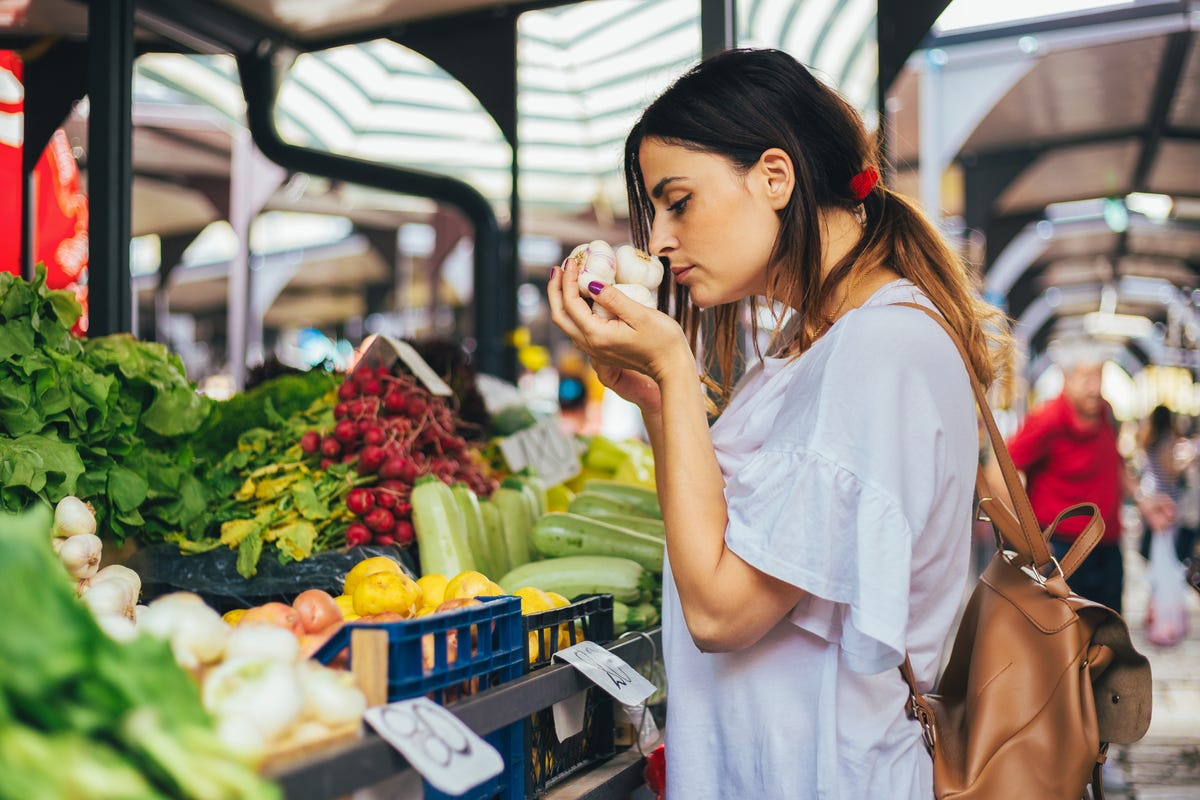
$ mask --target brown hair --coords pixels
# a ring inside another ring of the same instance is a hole
[[[645,110],[626,138],[624,164],[634,245],[646,249],[655,209],[646,193],[639,160],[640,143],[649,138],[725,157],[743,174],[756,164],[764,151],[775,146],[785,151],[793,163],[796,184],[787,206],[779,213],[781,228],[773,250],[766,301],[785,301],[799,316],[796,339],[789,343],[789,353],[802,354],[827,326],[820,312],[851,270],[886,266],[914,283],[929,297],[964,343],[973,371],[986,388],[1007,371],[1012,346],[1005,315],[979,298],[977,287],[966,267],[927,218],[910,201],[879,183],[861,202],[851,191],[851,179],[867,167],[879,168],[874,148],[855,109],[790,55],[771,49],[738,49],[717,54],[684,74]],[[737,338],[738,303],[721,305],[705,311],[691,304],[686,287],[675,285],[674,310],[694,349],[703,339],[706,381],[723,407],[731,392],[739,349]],[[822,279],[821,211],[838,207],[862,215],[865,230],[858,244]],[[664,281],[659,298],[661,309],[669,306],[670,283]]]

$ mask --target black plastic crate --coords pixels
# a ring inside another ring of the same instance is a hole
[[[580,769],[611,757],[614,753],[614,702],[612,697],[597,687],[587,689],[583,729],[560,743],[555,732],[552,709],[547,707],[531,715],[526,724],[526,771],[525,790],[527,799],[537,797],[557,783]],[[605,594],[581,597],[567,606],[523,617],[528,669],[534,670],[547,665],[558,650],[582,640],[579,635],[589,641],[604,643],[613,639],[612,595]]]

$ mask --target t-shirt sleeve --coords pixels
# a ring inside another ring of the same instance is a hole
[[[895,667],[903,660],[909,601],[913,534],[895,502],[863,482],[852,473],[813,452],[784,452],[763,450],[727,482],[726,492],[729,521],[725,536],[728,547],[752,567],[809,593],[789,615],[795,625],[841,647],[848,666],[856,672],[871,674]]]

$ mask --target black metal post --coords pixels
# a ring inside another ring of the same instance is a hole
[[[701,55],[705,58],[736,46],[737,41],[736,30],[736,0],[701,0]]]
[[[89,169],[89,335],[99,335],[129,331],[132,325],[131,284],[129,260],[131,177],[132,171],[131,142],[134,0],[108,0],[89,4],[88,92],[90,100],[88,159]]]

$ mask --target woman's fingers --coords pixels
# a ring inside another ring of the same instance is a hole
[[[566,312],[564,308],[564,285],[566,281],[563,267],[555,267],[552,272],[547,293],[551,319],[578,347],[583,338],[583,334],[573,320]],[[578,293],[576,288],[576,298],[578,298]]]

